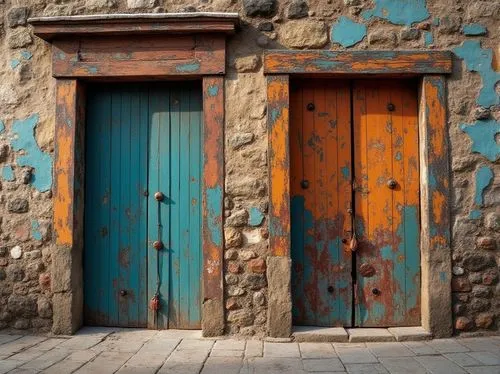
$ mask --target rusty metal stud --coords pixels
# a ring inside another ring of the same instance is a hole
[[[348,243],[347,242],[347,239],[343,238],[342,240],[341,238],[341,242],[344,244]]]
[[[314,103],[308,103],[306,107],[308,111],[313,111],[315,110],[315,106]]]
[[[395,189],[397,186],[397,182],[396,180],[391,178],[391,179],[388,180],[387,183],[388,188],[393,189]]]
[[[122,296],[126,296],[127,294],[127,290],[120,290],[120,295]]]
[[[333,293],[334,291],[334,287],[332,286],[328,286],[327,290],[328,290],[329,293]]]
[[[381,292],[378,288],[373,288],[372,291],[373,295],[378,296],[382,293]]]
[[[309,186],[309,181],[307,180],[302,180],[301,183],[301,188],[303,189],[307,189]]]
[[[395,105],[393,103],[389,103],[387,106],[387,110],[390,112],[393,112],[395,109]]]
[[[163,244],[162,241],[154,241],[153,244],[154,249],[159,250],[161,250],[163,248]]]
[[[364,277],[371,277],[376,274],[375,268],[371,265],[367,263],[364,263],[360,265],[359,269],[359,273]]]
[[[156,192],[154,195],[155,200],[158,201],[163,201],[164,199],[164,194],[161,192]]]

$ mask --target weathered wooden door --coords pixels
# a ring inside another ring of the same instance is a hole
[[[334,326],[407,326],[420,324],[419,188],[418,137],[416,86],[410,81],[393,82],[374,80],[368,81],[308,80],[292,82],[290,137],[292,256],[293,267],[292,284],[294,323],[301,325]]]
[[[100,85],[91,87],[88,93],[86,139],[86,166],[84,278],[85,323],[93,325],[163,328],[200,328],[201,281],[201,193],[200,189],[202,112],[201,88],[194,84],[181,83],[174,85]],[[159,294],[160,308],[156,313],[149,307],[150,299]]]

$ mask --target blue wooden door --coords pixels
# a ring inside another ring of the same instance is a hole
[[[200,328],[201,280],[201,154],[202,109],[201,88],[192,82],[172,85],[163,84],[147,85],[100,85],[89,88],[87,105],[84,288],[85,319],[87,324],[114,326],[164,328]],[[160,308],[156,312],[149,307],[150,299],[157,293],[160,300]],[[155,249],[153,244],[156,240],[162,243],[161,248]],[[157,193],[162,193],[163,199],[157,200]]]

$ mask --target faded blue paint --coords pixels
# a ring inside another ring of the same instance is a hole
[[[447,280],[447,276],[446,272],[441,272],[440,271],[439,276],[441,282],[446,282]]]
[[[433,44],[434,40],[432,32],[428,31],[425,31],[424,34],[424,43],[427,47]]]
[[[462,31],[464,35],[469,36],[479,36],[486,35],[487,31],[486,27],[478,23],[474,23],[472,24],[468,24],[463,26]]]
[[[222,246],[222,235],[220,227],[220,218],[222,214],[222,197],[223,195],[221,187],[219,186],[212,188],[208,188],[206,191],[207,201],[208,227],[211,239],[214,244],[218,246]]]
[[[358,23],[353,21],[349,18],[341,15],[337,21],[331,28],[331,39],[332,41],[341,45],[346,48],[354,45],[358,43],[363,40],[366,36],[367,31],[367,27],[363,24]]]
[[[404,285],[404,297],[406,301],[405,310],[407,312],[416,306],[420,290],[420,279],[419,275],[420,271],[420,236],[419,219],[417,207],[413,206],[405,206],[403,212],[403,222],[400,224],[396,233],[401,240],[398,249],[398,255],[404,255],[403,266],[395,266],[394,270],[396,281],[400,286]]]
[[[98,72],[98,71],[97,67],[93,66],[89,66],[85,68],[87,69],[87,71],[91,74],[97,74]]]
[[[397,151],[395,155],[395,159],[398,161],[401,161],[402,159],[402,153],[399,151]]]
[[[357,319],[358,321],[362,321],[361,325],[369,321],[371,323],[375,323],[378,321],[382,321],[385,317],[386,313],[385,309],[385,305],[382,303],[374,300],[371,304],[369,311],[364,303],[359,303],[357,311],[359,315]]]
[[[332,69],[337,66],[342,64],[341,62],[335,61],[326,60],[319,58],[315,60],[314,60],[313,64],[317,67],[322,70],[328,70]],[[298,69],[300,70],[303,68],[299,67]],[[335,55],[336,56],[337,56],[336,52]]]
[[[481,76],[482,84],[476,103],[484,107],[489,107],[500,103],[500,98],[495,89],[495,85],[500,79],[500,73],[495,72],[492,67],[493,53],[492,49],[485,49],[481,48],[480,40],[465,40],[461,46],[455,48],[454,51],[457,56],[464,60],[468,71],[476,72]]]
[[[435,26],[439,26],[440,24],[440,19],[439,17],[435,17],[432,21],[432,25]]]
[[[382,259],[385,260],[392,260],[393,256],[393,254],[392,245],[388,245],[380,248],[380,254]]]
[[[212,97],[216,96],[218,94],[219,90],[219,89],[218,85],[210,85],[208,88],[208,95]]]
[[[10,165],[4,165],[2,169],[2,179],[6,181],[14,181],[15,179],[15,177],[12,166]]]
[[[375,9],[365,10],[362,14],[363,19],[369,19],[373,17],[376,17],[384,19],[394,24],[403,25],[412,25],[413,23],[420,22],[430,17],[430,15],[426,6],[426,0],[374,0],[375,4]]]
[[[18,166],[28,166],[34,169],[32,175],[31,183],[39,192],[44,192],[50,190],[52,185],[52,158],[48,153],[44,153],[39,147],[35,138],[35,129],[39,120],[39,115],[35,114],[23,120],[14,120],[12,127],[13,138],[11,143],[14,151],[24,151],[24,155],[16,155]]]
[[[196,72],[197,71],[200,69],[200,63],[198,62],[192,62],[190,63],[180,64],[176,66],[176,71],[184,73]]]
[[[32,220],[31,223],[31,234],[32,238],[39,241],[42,240],[42,234],[40,230],[40,225],[38,221],[39,220]]]
[[[271,111],[271,123],[274,125],[279,116],[281,116],[281,110],[277,108],[273,108]]]
[[[481,166],[476,173],[476,181],[475,200],[475,204],[479,207],[483,206],[483,195],[484,191],[490,184],[493,179],[494,175],[492,169],[487,166]]]
[[[30,60],[32,57],[33,56],[31,52],[27,50],[22,50],[20,53],[22,57],[26,60]]]
[[[479,219],[481,218],[482,214],[483,213],[479,210],[475,209],[471,211],[469,215],[469,218],[474,220]]]
[[[349,180],[350,178],[350,167],[348,165],[341,167],[341,173],[343,177],[345,180]]]
[[[5,130],[5,125],[3,121],[1,119],[0,122],[0,134],[4,132]]]
[[[255,207],[251,207],[249,210],[249,225],[253,226],[257,226],[261,225],[264,219],[264,215],[259,209]]]
[[[26,50],[22,50],[20,53],[21,58],[15,58],[11,60],[10,65],[12,69],[14,69],[21,64],[21,59],[25,60],[29,60],[32,58],[32,54],[30,51]]]
[[[489,160],[493,162],[500,156],[500,148],[496,141],[496,137],[500,132],[500,123],[494,120],[489,120],[485,121],[476,121],[473,125],[463,124],[459,127],[472,139],[472,152],[479,153]]]
[[[11,69],[15,69],[16,67],[20,65],[21,61],[19,59],[15,58],[16,59],[12,59],[10,63]]]
[[[434,174],[434,170],[431,170],[429,174],[429,187],[432,187],[430,188],[435,189],[437,186],[437,180],[435,175]]]

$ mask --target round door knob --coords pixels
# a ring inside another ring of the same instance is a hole
[[[122,296],[126,296],[127,295],[127,291],[125,290],[120,290],[120,295]]]
[[[373,288],[372,291],[373,295],[378,296],[382,293],[381,292],[378,288]]]
[[[387,184],[388,188],[393,189],[395,189],[397,186],[397,181],[394,179],[389,179],[387,182]]]
[[[164,194],[161,192],[156,192],[154,195],[155,200],[158,201],[163,201],[164,199]]]
[[[154,249],[159,250],[161,250],[163,248],[163,244],[162,241],[154,241],[153,244]]]

